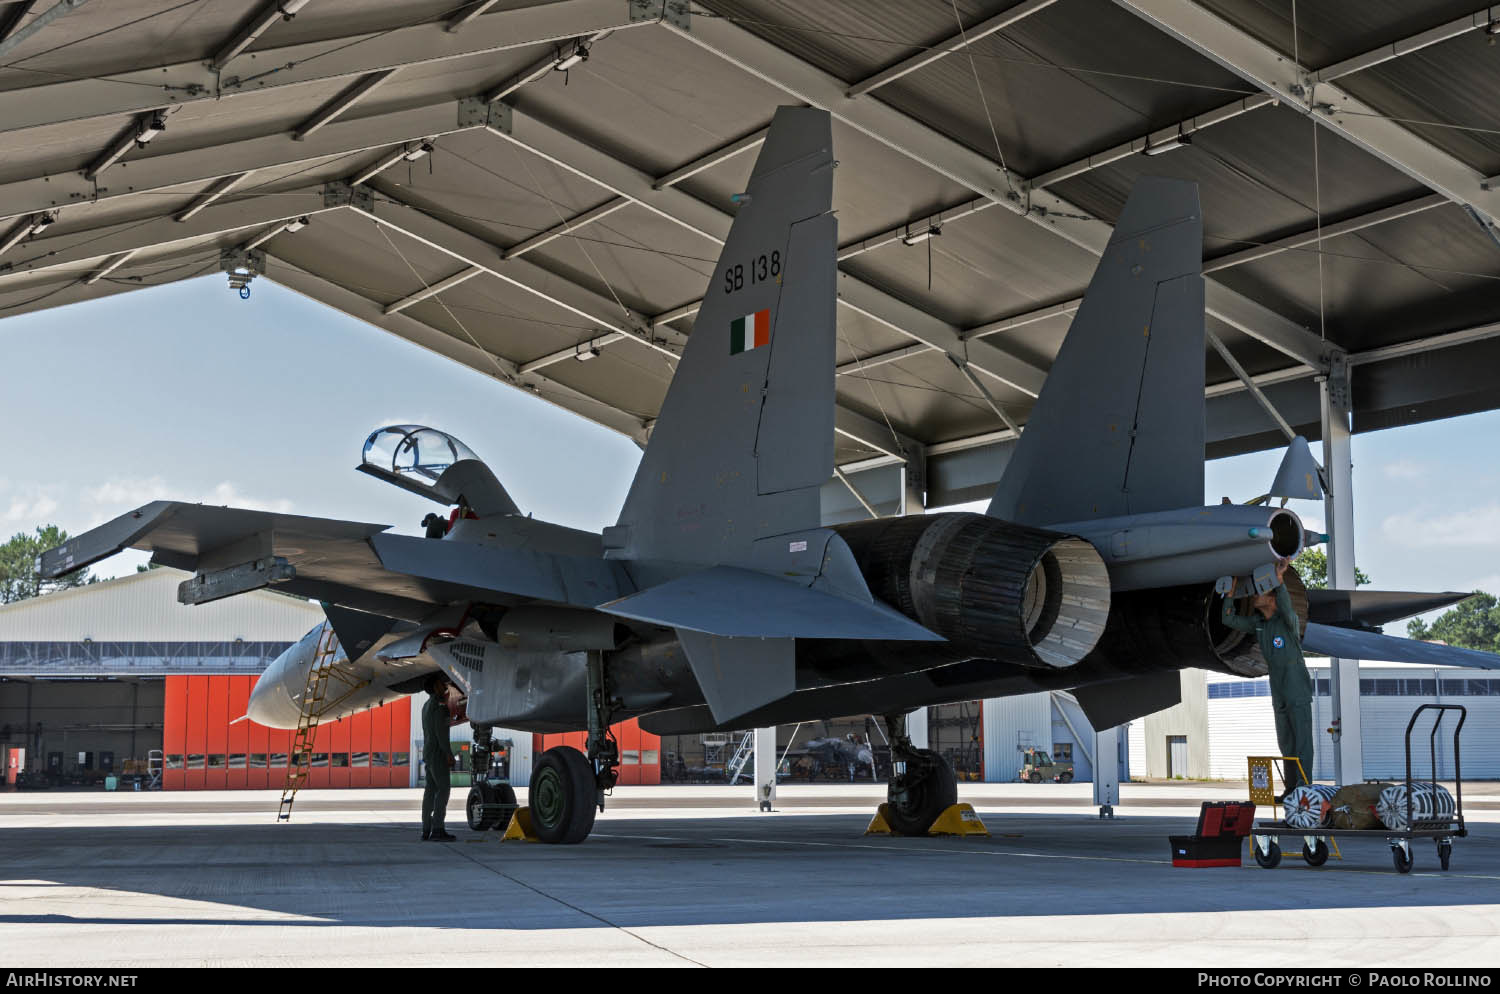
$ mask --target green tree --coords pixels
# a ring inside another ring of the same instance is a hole
[[[1328,585],[1328,565],[1326,552],[1316,548],[1307,548],[1293,560],[1292,565],[1296,569],[1306,588],[1311,589],[1326,589]],[[1356,566],[1355,572],[1356,586],[1367,585],[1371,582],[1369,577]]]
[[[1451,645],[1491,652],[1500,652],[1500,601],[1493,595],[1477,590],[1474,596],[1446,611],[1429,627],[1418,617],[1407,622],[1407,634],[1412,638],[1427,641],[1441,641]]]
[[[44,580],[37,570],[37,559],[43,552],[63,544],[68,538],[68,534],[55,525],[37,526],[34,534],[18,533],[0,547],[0,603],[10,603],[52,592],[91,583],[95,580],[86,569],[55,580]]]

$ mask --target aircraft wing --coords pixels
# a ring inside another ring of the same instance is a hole
[[[583,557],[385,534],[389,526],[160,500],[132,511],[43,554],[38,565],[48,579],[78,570],[127,548],[150,551],[154,562],[196,573],[178,589],[182,603],[202,603],[265,586],[371,614],[419,622],[432,613],[433,606],[479,599],[507,603],[541,600],[589,607],[633,592],[618,565]]]
[[[1381,633],[1309,623],[1302,640],[1303,648],[1313,653],[1348,659],[1500,669],[1500,655],[1464,648],[1406,638],[1387,636]]]

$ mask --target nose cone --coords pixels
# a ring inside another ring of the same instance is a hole
[[[301,715],[301,710],[287,686],[297,668],[291,664],[298,648],[295,644],[275,660],[261,676],[254,687],[248,703],[247,714],[251,721],[267,727],[285,729],[296,729]]]

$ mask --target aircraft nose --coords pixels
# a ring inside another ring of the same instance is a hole
[[[251,721],[270,728],[295,729],[301,716],[301,710],[288,687],[288,678],[293,668],[289,657],[295,652],[295,646],[286,651],[271,664],[255,684],[248,703],[247,714]]]

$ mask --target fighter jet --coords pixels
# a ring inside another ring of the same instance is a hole
[[[830,736],[809,740],[801,749],[816,764],[815,769],[822,770],[830,766],[845,769],[851,782],[855,780],[856,772],[867,768],[873,780],[876,774],[874,753],[868,743],[858,741],[851,732],[845,737]]]
[[[387,526],[164,501],[147,504],[42,556],[44,576],[64,575],[129,547],[151,551],[153,562],[192,571],[178,598],[194,604],[268,586],[322,601],[341,650],[330,664],[316,629],[267,669],[250,700],[250,718],[272,727],[293,728],[311,706],[327,721],[418,691],[425,676],[441,670],[459,690],[482,758],[493,727],[545,732],[588,729],[587,751],[562,746],[543,753],[531,778],[533,826],[544,841],[575,844],[588,836],[621,761],[609,725],[632,716],[656,734],[708,732],[869,713],[885,717],[896,770],[888,786],[892,827],[918,835],[957,797],[953,769],[905,735],[904,715],[925,705],[1071,688],[1095,727],[1106,728],[1178,702],[1178,671],[1189,666],[1249,677],[1267,672],[1255,641],[1221,624],[1220,577],[1252,577],[1263,586],[1273,563],[1316,541],[1292,510],[1261,505],[1202,506],[1204,449],[1202,215],[1193,183],[1148,177],[1137,182],[987,513],[939,513],[822,526],[818,488],[833,475],[836,244],[830,115],[813,108],[777,111],[617,524],[596,535],[525,516],[489,468],[452,435],[419,426],[388,427],[370,435],[359,470],[453,509],[421,538],[390,533]],[[1310,602],[1298,585],[1293,599],[1307,623],[1304,646],[1342,656],[1500,666],[1496,656],[1387,638],[1358,626],[1431,609],[1447,599],[1340,592]],[[327,667],[338,677],[335,690],[309,698],[310,678]],[[484,782],[471,792],[471,816],[498,802]]]

